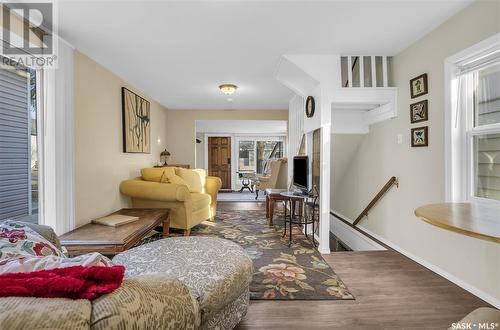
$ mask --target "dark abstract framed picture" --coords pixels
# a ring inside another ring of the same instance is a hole
[[[428,146],[428,127],[426,126],[424,127],[420,127],[411,129],[411,146],[414,147],[424,147]]]
[[[150,102],[124,87],[122,87],[122,105],[123,127],[123,151],[129,153],[150,153],[151,149],[150,130]]]
[[[410,87],[411,97],[412,99],[426,94],[428,93],[428,89],[427,74],[425,73],[421,75],[410,80]]]
[[[419,102],[411,104],[410,107],[410,119],[412,124],[415,123],[426,121],[428,120],[428,100],[424,100]]]

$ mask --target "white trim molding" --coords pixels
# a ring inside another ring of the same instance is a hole
[[[50,226],[60,235],[75,228],[74,157],[74,106],[73,89],[74,77],[73,66],[74,50],[64,43],[60,43],[58,57],[58,69],[44,69],[43,74],[42,85],[43,111],[43,144],[41,148],[41,177],[43,190],[40,222]]]
[[[341,241],[354,251],[382,251],[387,250],[383,246],[379,244],[360,232],[354,229],[340,220],[339,218],[331,214],[330,217],[330,231]],[[332,213],[337,214],[341,218],[348,219],[341,214],[332,210]]]

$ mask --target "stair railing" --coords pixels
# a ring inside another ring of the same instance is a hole
[[[399,182],[397,177],[393,176],[389,180],[382,188],[366,207],[360,214],[353,223],[353,226],[356,226],[364,217],[368,215],[368,213],[377,203],[385,194],[388,191],[394,186],[399,187]]]
[[[388,62],[388,56],[346,55],[341,57],[340,66],[341,78],[341,86],[344,88],[365,88],[388,87],[388,69],[389,71]],[[359,82],[359,86],[354,86],[353,78],[356,78],[356,81]],[[367,80],[365,80],[365,71],[366,69]]]

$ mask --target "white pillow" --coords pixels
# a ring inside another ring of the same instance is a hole
[[[29,272],[59,268],[63,268],[75,266],[102,266],[106,267],[111,266],[111,261],[106,257],[98,253],[89,253],[77,257],[69,258],[60,257],[52,255],[43,257],[37,256],[20,255],[0,261],[0,274],[12,273]]]

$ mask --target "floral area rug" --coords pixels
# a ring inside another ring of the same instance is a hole
[[[251,299],[258,300],[262,299],[279,300],[350,300],[354,298],[341,280],[333,271],[299,228],[294,228],[292,246],[288,247],[288,237],[282,238],[283,219],[279,215],[274,218],[275,226],[268,226],[264,211],[235,211],[218,211],[215,222],[206,221],[192,229],[191,235],[216,236],[230,240],[242,246],[253,261],[254,267],[253,281],[250,285],[250,293]],[[144,239],[140,245],[160,238],[160,234]],[[171,236],[181,235],[174,231]]]

